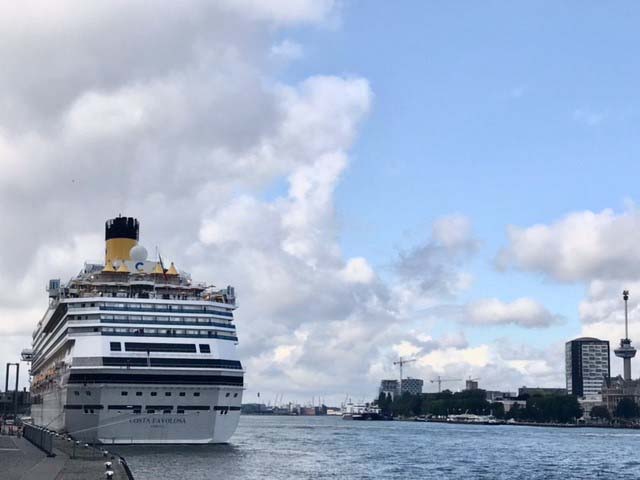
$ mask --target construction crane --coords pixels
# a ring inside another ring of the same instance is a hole
[[[441,393],[441,384],[447,382],[451,382],[462,381],[462,379],[450,379],[442,378],[439,376],[435,379],[431,379],[430,382],[433,383],[437,383],[438,385],[438,393]]]
[[[406,359],[406,360],[401,357],[400,357],[398,361],[394,361],[393,364],[395,365],[399,365],[400,377],[400,383],[399,388],[402,388],[403,370],[403,366],[408,363],[414,362],[416,361],[415,357],[414,359]]]

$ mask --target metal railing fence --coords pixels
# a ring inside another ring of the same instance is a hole
[[[49,456],[54,456],[53,451],[53,434],[44,428],[25,423],[23,426],[23,436],[33,444],[45,452]]]

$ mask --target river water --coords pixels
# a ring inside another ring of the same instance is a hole
[[[457,425],[410,422],[369,422],[347,421],[334,417],[294,417],[242,416],[236,433],[229,445],[189,446],[135,446],[121,447],[116,450],[126,457],[137,480],[176,479],[186,480],[223,479],[441,479],[533,479],[640,478],[640,431],[629,430],[508,426]]]

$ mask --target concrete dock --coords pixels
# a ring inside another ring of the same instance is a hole
[[[70,442],[61,438],[54,438],[54,457],[49,457],[43,452],[24,438],[15,436],[0,435],[0,477],[4,480],[92,480],[105,479],[105,462],[112,461],[113,480],[127,480],[128,476],[117,455],[108,454],[106,458],[100,450],[91,448],[85,448],[84,444],[76,445],[74,454],[74,442]]]

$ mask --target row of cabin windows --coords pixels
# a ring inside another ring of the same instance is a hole
[[[234,327],[229,320],[220,319],[212,317],[187,317],[165,316],[143,315],[132,315],[90,314],[88,315],[70,315],[66,318],[70,320],[103,320],[107,322],[116,322],[132,323],[136,322],[157,323],[171,323],[194,324],[212,324],[222,326]]]
[[[125,342],[125,351],[171,352],[188,353],[196,353],[195,344],[140,344],[133,342]],[[122,351],[122,346],[121,342],[110,342],[110,351],[118,352]],[[199,344],[200,353],[211,353],[210,346],[209,344]]]
[[[237,340],[237,337],[231,332],[212,330],[193,330],[157,328],[136,328],[114,327],[88,327],[93,331],[100,331],[104,334],[127,335],[137,336],[136,335],[155,336],[204,337]],[[80,327],[71,331],[76,332],[82,331]]]
[[[111,327],[69,327],[69,333],[76,333],[99,332],[109,335],[155,336],[200,337],[227,339],[237,339],[233,332],[220,331],[216,330],[195,330],[173,329],[137,328]]]
[[[128,396],[129,392],[127,391],[121,391],[121,396]],[[201,393],[196,391],[192,393],[194,397],[199,397]],[[186,392],[179,392],[179,397],[186,397]],[[142,396],[143,392],[138,391],[134,393],[137,396]],[[168,397],[172,396],[172,392],[165,392],[165,396]],[[81,391],[74,391],[74,396],[79,396]],[[152,396],[157,396],[157,392],[153,391],[149,393]],[[85,391],[86,396],[91,396],[91,391]],[[230,397],[231,393],[226,391],[225,397]],[[237,398],[239,393],[235,392],[232,398]]]
[[[153,407],[145,407],[145,414],[153,414],[158,413],[167,414],[171,414],[174,408],[170,406],[165,407],[159,406]],[[135,406],[111,405],[107,407],[110,410],[118,410],[116,411],[129,410],[136,414],[142,414],[142,406]],[[184,414],[186,410],[194,411],[198,415],[200,410],[205,411],[211,410],[209,406],[187,406],[181,408],[177,406],[176,411],[177,414]],[[103,409],[101,405],[98,406],[91,406],[90,408],[84,407],[84,414],[96,414],[95,410]],[[219,415],[227,415],[230,410],[229,408],[219,409]]]
[[[121,396],[128,396],[129,391],[121,391]],[[168,397],[172,396],[172,392],[165,392],[165,396]],[[193,396],[197,397],[200,396],[200,392],[195,392],[194,391]],[[179,396],[183,397],[187,394],[184,392],[179,392]],[[157,396],[157,392],[151,392],[150,395],[153,396]],[[229,398],[231,394],[232,393],[228,392],[225,395],[225,397]],[[142,396],[142,392],[136,392],[136,396]],[[233,398],[237,398],[238,394],[237,392],[233,394]]]
[[[68,304],[68,309],[83,308],[93,308],[98,307],[107,310],[120,310],[124,309],[129,310],[154,311],[193,312],[203,312],[232,317],[234,313],[222,310],[218,308],[210,306],[194,305],[156,304],[126,303],[105,302],[73,303]]]

